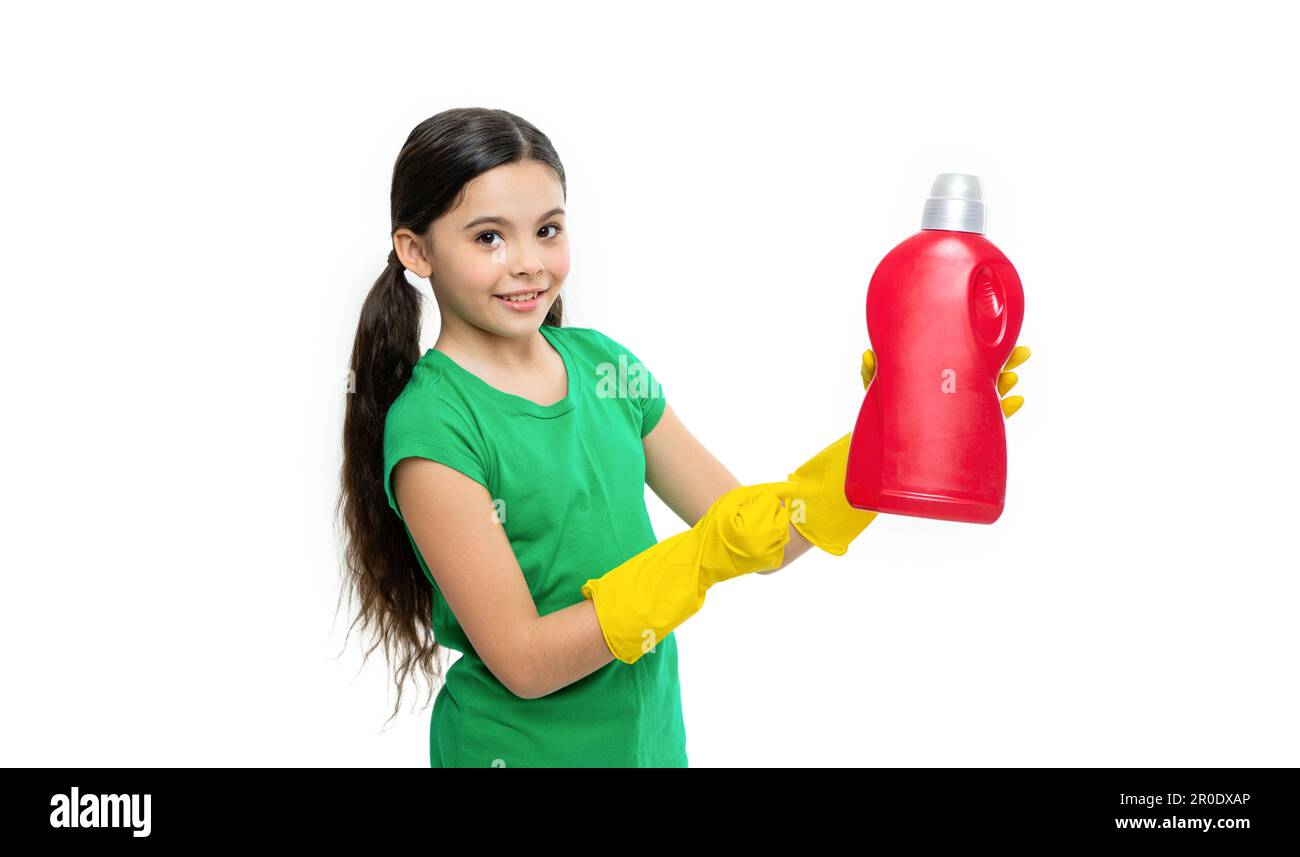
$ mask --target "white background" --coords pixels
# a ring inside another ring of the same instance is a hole
[[[1276,4],[1096,3],[1075,9],[1036,3],[728,4],[419,3],[407,4],[87,4],[9,11],[0,46],[6,89],[3,145],[3,576],[3,765],[427,766],[427,687],[409,687],[398,719],[383,729],[396,697],[379,650],[366,666],[340,587],[340,544],[333,524],[347,360],[362,298],[386,262],[391,165],[412,126],[449,106],[503,107],[537,124],[555,143],[567,169],[572,270],[564,290],[568,324],[597,327],[627,345],[653,370],[687,426],[744,482],[776,480],[851,427],[860,406],[865,284],[883,254],[917,230],[928,186],[940,171],[974,172],[984,180],[990,238],[1016,265],[1026,290],[1024,408],[1008,422],[1008,505],[993,527],[881,516],[841,559],[814,552],[775,576],[750,575],[712,590],[705,608],[677,631],[691,765],[1298,766],[1295,334],[1299,310],[1294,27]],[[647,491],[660,539],[685,527]],[[424,347],[437,337],[437,311],[429,297]]]

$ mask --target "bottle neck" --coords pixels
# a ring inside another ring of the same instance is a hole
[[[933,198],[926,199],[921,228],[984,234],[986,230],[986,212],[984,203],[980,201],[951,198]]]

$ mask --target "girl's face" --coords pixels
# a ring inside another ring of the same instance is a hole
[[[441,306],[469,323],[501,336],[516,337],[537,330],[557,297],[570,267],[564,211],[564,192],[553,170],[533,160],[502,165],[478,176],[466,185],[462,202],[434,222],[430,230],[432,287]],[[508,302],[504,295],[523,292],[524,302]]]

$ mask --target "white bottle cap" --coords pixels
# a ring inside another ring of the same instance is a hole
[[[938,176],[933,184],[923,212],[922,229],[933,229],[984,234],[986,225],[986,215],[981,182],[977,176],[958,173],[943,173]]]

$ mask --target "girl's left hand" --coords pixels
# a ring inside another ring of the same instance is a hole
[[[1010,370],[1026,361],[1032,353],[1027,346],[1017,345],[1007,359],[997,380],[997,388],[1000,396],[1005,396],[1001,400],[1001,406],[1004,413],[1004,418],[1008,418],[1023,405],[1024,398],[1018,395],[1006,397],[1005,395],[1018,381],[1018,375]],[[874,354],[871,349],[866,349],[862,356],[861,375],[865,389],[869,386],[874,374],[876,366]]]

